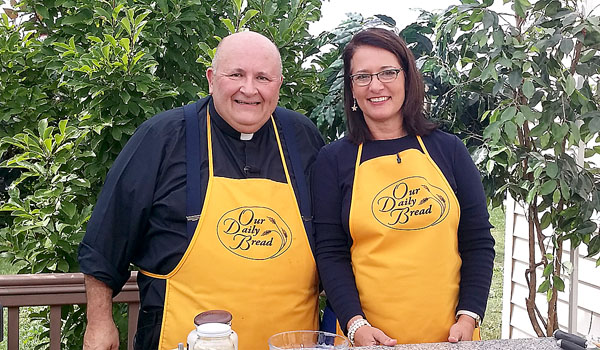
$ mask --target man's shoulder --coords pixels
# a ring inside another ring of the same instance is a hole
[[[181,122],[184,118],[183,107],[179,107],[164,111],[163,111],[154,115],[141,125],[149,128],[158,127],[164,127],[174,123]]]
[[[140,129],[165,131],[167,132],[175,128],[180,128],[184,126],[184,107],[178,107],[163,111],[156,114],[144,122],[140,125]],[[200,108],[203,108],[209,98],[207,97],[197,101]]]
[[[282,107],[278,106],[275,110],[274,114],[276,118],[289,118],[295,126],[299,126],[313,130],[318,133],[318,130],[315,125],[308,117],[301,113]]]
[[[177,129],[181,129],[184,128],[184,119],[183,106],[160,112],[154,115],[145,121],[137,128],[136,133],[140,133],[156,135],[160,135],[172,133]]]

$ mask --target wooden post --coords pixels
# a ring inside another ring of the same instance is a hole
[[[61,350],[61,328],[62,324],[61,317],[61,305],[51,305],[50,308],[50,350]]]
[[[14,350],[19,350],[19,307],[8,307],[8,345],[7,349]]]

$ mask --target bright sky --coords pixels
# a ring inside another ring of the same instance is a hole
[[[420,13],[419,8],[429,11],[438,10],[443,10],[452,5],[459,4],[460,0],[425,0],[413,2],[404,0],[323,0],[321,11],[322,11],[322,17],[320,21],[311,25],[309,31],[314,35],[321,33],[323,31],[329,31],[333,29],[345,19],[347,13],[360,13],[365,17],[369,17],[378,14],[383,14],[391,17],[397,22],[397,26],[400,30],[407,25],[414,22],[418,17]]]
[[[420,13],[419,9],[423,9],[432,12],[436,10],[444,10],[450,6],[460,4],[460,0],[423,0],[414,2],[410,0],[323,0],[322,7],[322,17],[320,21],[311,25],[309,30],[314,36],[324,31],[329,31],[333,29],[347,17],[346,13],[356,12],[361,14],[365,17],[369,17],[377,14],[383,14],[392,17],[397,23],[397,28],[402,29],[407,25],[413,23],[418,17]],[[597,16],[600,15],[600,0],[579,0],[579,2],[585,4],[587,14],[594,9],[593,14]],[[495,11],[511,13],[510,4],[503,5],[503,0],[495,0],[491,8]],[[537,1],[529,1],[533,3]]]

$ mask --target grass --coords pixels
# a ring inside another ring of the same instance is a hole
[[[496,254],[494,261],[494,265],[492,282],[488,299],[487,308],[484,321],[481,328],[481,335],[483,340],[500,339],[501,335],[502,313],[503,274],[504,260],[504,244],[505,222],[505,216],[503,208],[496,208],[490,211],[490,221],[494,227],[492,230],[492,234],[496,242],[495,248]]]

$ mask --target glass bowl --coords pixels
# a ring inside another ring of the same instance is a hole
[[[349,348],[350,344],[347,338],[336,334],[318,331],[299,330],[301,331],[289,331],[275,334],[268,339],[269,350],[296,349],[301,349],[305,350],[318,349],[344,350]]]

